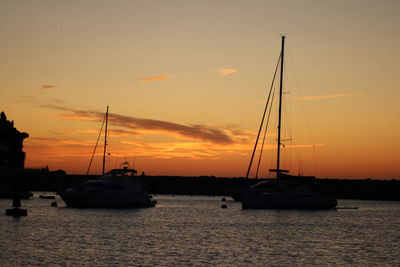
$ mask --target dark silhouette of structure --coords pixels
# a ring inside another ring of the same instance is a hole
[[[14,126],[14,121],[8,121],[6,116],[4,112],[1,112],[0,117],[0,174],[11,175],[17,171],[22,171],[24,168],[25,153],[22,151],[23,145],[23,140],[28,137],[30,137],[28,133],[18,131]]]
[[[21,176],[23,175],[25,156],[25,152],[22,151],[23,145],[23,140],[29,136],[27,133],[18,131],[14,126],[14,121],[8,121],[4,112],[1,112],[0,117],[0,191],[1,197],[8,197],[12,196],[13,200],[12,205],[13,209],[6,209],[6,215],[21,216],[27,215],[27,211],[23,209],[20,209],[21,203],[20,199],[21,197],[20,192],[23,188]]]

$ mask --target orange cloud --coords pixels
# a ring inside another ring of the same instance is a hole
[[[72,130],[68,130],[68,132],[79,134],[83,133],[84,134],[88,134],[86,133],[91,134],[100,132],[99,131],[99,129],[70,129]]]
[[[248,154],[249,150],[249,146],[247,144],[237,143],[227,146],[222,144],[210,144],[199,142],[188,142],[182,141],[159,143],[151,143],[149,142],[145,143],[135,140],[125,140],[118,144],[112,144],[112,150],[112,156],[117,157],[124,157],[116,151],[122,151],[128,155],[133,155],[142,157],[157,158],[166,158],[199,159],[220,159],[227,158],[239,154]]]
[[[81,120],[92,121],[96,121],[99,119],[88,116],[84,116],[76,114],[71,114],[73,115],[67,114],[60,114],[62,115],[57,115],[54,117],[59,118],[74,120]]]
[[[231,68],[221,68],[223,69],[212,70],[213,72],[217,72],[219,75],[224,76],[230,75],[236,73],[237,71],[237,69]]]
[[[91,152],[93,141],[84,140],[80,139],[76,139],[70,138],[71,139],[61,138],[47,138],[33,137],[26,140],[24,145],[24,149],[26,149],[27,153],[34,151],[35,157],[36,159],[45,158],[50,160],[54,160],[58,161],[62,158],[71,156],[78,157],[87,157]]]
[[[139,79],[139,81],[144,82],[150,82],[154,81],[163,80],[171,78],[171,76],[164,74],[162,74],[157,76],[144,78]]]
[[[180,142],[154,143],[145,143],[133,140],[124,140],[121,142],[114,142],[112,137],[108,147],[109,154],[106,159],[107,169],[113,168],[127,159],[131,163],[137,162],[135,167],[139,170],[145,170],[147,174],[150,170],[153,174],[168,173],[174,175],[187,173],[185,174],[197,175],[206,173],[211,175],[216,173],[216,168],[207,168],[205,171],[203,161],[220,162],[224,162],[234,158],[248,151],[248,147],[242,144],[235,144],[227,146],[216,144],[209,144],[198,142]],[[23,146],[27,154],[26,167],[39,167],[48,165],[51,170],[59,169],[65,169],[69,174],[78,173],[86,173],[92,153],[95,140],[87,140],[75,138],[57,137],[55,138],[28,138]],[[102,149],[98,149],[91,169],[91,173],[101,173]],[[221,167],[220,164],[215,164],[222,170],[226,172],[238,167],[238,165]],[[189,169],[188,164],[192,166]],[[195,166],[199,166],[196,168],[191,168]]]
[[[110,135],[115,136],[131,136],[138,135],[138,132],[137,131],[129,130],[117,129],[113,129],[109,131]]]
[[[53,85],[43,85],[43,86],[38,89],[41,90],[46,90],[51,89],[57,87]]]
[[[111,120],[112,123],[118,126],[134,129],[138,128],[148,130],[160,131],[177,134],[177,135],[188,138],[198,140],[214,143],[225,144],[230,144],[234,143],[233,138],[223,130],[203,125],[183,125],[171,122],[149,119],[137,118],[125,116],[117,114],[113,114]]]
[[[108,149],[107,168],[112,168],[119,165],[126,157],[131,163],[136,162],[138,169],[142,169],[154,172],[173,174],[183,173],[195,175],[206,173],[211,175],[233,173],[240,174],[245,172],[251,151],[251,146],[247,143],[237,142],[229,145],[191,141],[155,142],[155,143],[139,141],[131,138],[117,141],[110,137]],[[86,173],[92,152],[96,140],[82,139],[78,137],[63,137],[59,136],[54,138],[27,138],[24,148],[27,153],[27,166],[41,166],[48,165],[52,169],[64,169],[69,173]],[[96,153],[94,162],[91,173],[100,173],[101,167],[102,149],[98,149]],[[168,160],[169,164],[159,166],[153,163],[157,160]],[[275,146],[270,145],[263,147],[268,150],[274,150]],[[292,146],[300,149],[300,148],[311,147],[311,145]],[[208,163],[206,171],[201,163]],[[188,168],[187,164],[197,167]],[[214,163],[216,167],[211,167]],[[265,167],[262,169],[269,169]],[[239,159],[240,161],[234,162]]]

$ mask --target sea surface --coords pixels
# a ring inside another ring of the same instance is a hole
[[[323,211],[267,210],[241,210],[241,203],[233,202],[228,196],[226,202],[221,201],[223,197],[155,195],[158,204],[155,208],[139,209],[85,209],[67,208],[61,199],[57,196],[58,207],[51,207],[52,200],[38,198],[40,192],[36,192],[32,200],[22,200],[22,206],[28,210],[28,216],[17,218],[5,216],[5,209],[11,207],[11,200],[0,199],[0,266],[314,266],[342,265],[347,266],[400,266],[400,202],[340,200],[338,206],[357,209],[343,209]],[[227,205],[226,209],[220,208],[223,203]]]

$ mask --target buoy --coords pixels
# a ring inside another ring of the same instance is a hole
[[[227,208],[227,205],[226,204],[222,204],[221,207],[222,208]]]
[[[58,206],[56,201],[52,201],[54,202],[51,202],[51,206],[53,207],[57,207]]]
[[[12,208],[10,209],[6,209],[6,216],[13,216],[17,217],[22,216],[27,216],[27,210],[25,209],[21,209],[21,202],[19,193],[16,191],[15,190],[12,204]]]

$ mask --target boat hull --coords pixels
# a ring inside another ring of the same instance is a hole
[[[280,192],[261,192],[249,191],[242,194],[242,209],[291,209],[308,210],[331,209],[335,208],[337,205],[337,200],[334,198],[313,192],[282,191]]]
[[[82,193],[75,191],[77,190],[69,189],[60,194],[61,197],[68,207],[87,208],[134,208],[155,207],[155,202],[145,193],[140,193],[128,195],[99,194],[93,193]]]
[[[76,194],[69,192],[65,192],[60,195],[62,199],[68,207],[75,208],[146,208],[155,206],[155,202],[151,198],[144,194],[139,194],[127,196],[115,195],[84,194]]]

